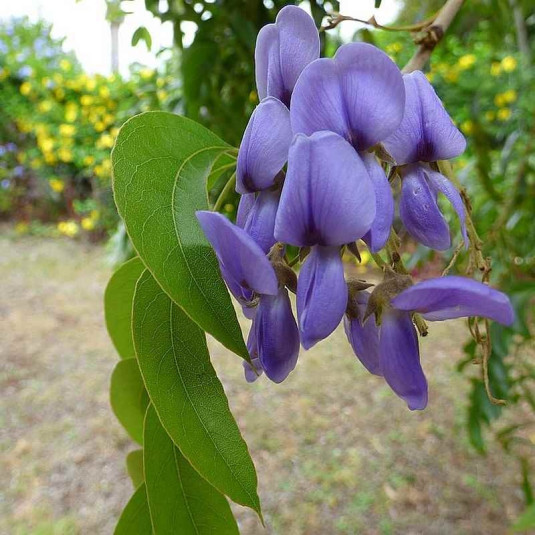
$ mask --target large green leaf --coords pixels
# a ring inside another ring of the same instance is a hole
[[[173,303],[147,270],[140,278],[136,287],[133,310],[133,330],[134,342],[140,368],[151,400],[167,433],[196,470],[213,486],[236,502],[250,507],[259,512],[260,506],[256,491],[257,481],[255,469],[247,448],[229,408],[224,390],[211,364],[203,331],[177,306]]]
[[[138,364],[135,358],[131,358],[118,362],[112,374],[111,380],[110,397],[112,408],[116,416],[133,440],[140,444],[143,444],[143,423],[144,417],[149,400],[139,369]]]
[[[162,426],[152,405],[150,405],[146,413],[144,432],[144,459],[147,495],[154,529],[158,535],[173,534],[190,535],[210,535],[216,533],[220,535],[239,535],[238,529],[226,498],[196,472],[171,440]]]
[[[149,535],[153,533],[149,509],[147,499],[145,484],[141,484],[137,489],[132,496],[121,514],[117,525],[114,532],[115,535]]]
[[[105,308],[105,316],[107,329],[114,345],[121,358],[130,358],[135,356],[131,332],[131,313],[133,297],[136,283],[139,277],[145,268],[140,259],[136,257],[123,264],[113,275],[107,285],[104,298]]]
[[[143,454],[143,449],[138,449],[128,453],[126,459],[126,463],[127,471],[132,481],[134,488],[136,488],[143,483],[144,479]]]
[[[112,154],[115,201],[135,248],[154,277],[165,291],[193,320],[227,347],[245,359],[249,358],[230,298],[219,272],[217,260],[196,219],[195,211],[208,208],[206,182],[215,160],[230,148],[214,134],[200,125],[186,118],[164,112],[149,112],[134,117],[122,127]]]

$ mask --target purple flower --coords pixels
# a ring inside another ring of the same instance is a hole
[[[277,98],[289,107],[291,94],[302,71],[309,63],[319,57],[320,49],[319,34],[311,17],[303,10],[294,6],[286,6],[278,14],[275,23],[264,26],[258,34],[255,51],[256,81],[259,98],[263,99],[269,95]]]
[[[196,215],[204,233],[214,249],[220,264],[223,277],[232,292],[238,300],[242,300],[253,292],[269,295],[276,295],[278,291],[278,283],[274,270],[262,249],[255,242],[244,230],[233,224],[221,214],[207,211],[197,211]]]
[[[343,264],[340,255],[340,248],[336,246],[313,246],[303,265],[298,279],[297,292],[297,312],[302,345],[305,349],[309,349],[319,341],[330,335],[336,328],[342,319],[347,306],[348,291],[344,276]]]
[[[280,198],[280,191],[274,191],[266,190],[256,194],[247,194],[242,196],[239,203],[236,223],[247,232],[266,254],[271,248],[275,243],[274,232],[275,220]]]
[[[297,246],[326,245],[342,245],[360,238],[368,231],[375,217],[375,193],[370,177],[360,157],[344,139],[331,132],[318,132],[310,136],[296,135],[289,150],[288,169],[277,214],[275,225],[275,238],[279,241]]]
[[[362,237],[370,227],[375,215],[375,195],[370,177],[360,157],[344,139],[331,132],[318,132],[309,137],[301,134],[296,136],[290,149],[287,175],[284,185],[275,224],[275,236],[278,241],[298,246],[314,246],[300,273],[297,288],[297,307],[302,346],[307,349],[330,334],[342,319],[347,302],[347,289],[344,279],[343,265],[339,253],[340,246]]]
[[[252,383],[256,381],[262,374],[263,370],[258,354],[258,347],[256,337],[256,332],[253,325],[250,330],[247,342],[247,347],[251,360],[252,365],[245,361],[243,361],[244,375],[247,382]],[[256,309],[254,309],[254,310],[256,314]]]
[[[456,212],[460,222],[462,235],[466,246],[468,246],[468,240],[466,232],[464,206],[460,194],[449,180],[441,174],[422,164],[412,164],[401,169],[402,183],[400,202],[400,217],[409,234],[418,241],[431,248],[438,250],[444,250],[449,248],[451,244],[449,227],[440,210],[437,201],[437,197],[439,192],[445,195],[452,205]]]
[[[236,173],[236,192],[243,194],[267,189],[274,185],[276,176],[287,161],[289,148],[292,136],[291,131],[289,111],[283,103],[275,98],[269,96],[259,104],[253,113],[246,128],[239,150]]]
[[[303,133],[309,135],[318,131],[327,130],[338,134],[346,139],[358,151],[366,150],[387,137],[394,132],[402,120],[405,100],[405,91],[402,77],[398,68],[387,55],[374,46],[363,43],[350,43],[339,48],[333,59],[319,59],[313,62],[304,70],[295,87],[291,102],[291,122],[294,133]]]
[[[417,335],[410,314],[416,312],[423,314],[424,318],[430,321],[437,321],[461,317],[476,316],[485,317],[510,326],[514,320],[514,313],[509,300],[506,295],[479,282],[471,279],[456,276],[449,276],[423,281],[403,291],[391,300],[391,307],[384,308],[381,317],[381,325],[377,326],[371,317],[364,324],[362,320],[369,297],[366,292],[360,292],[356,295],[359,318],[345,318],[346,333],[355,353],[368,370],[377,375],[382,375],[396,394],[406,401],[411,410],[424,409],[427,403],[427,384],[420,363]]]
[[[373,253],[377,252],[384,247],[389,237],[395,211],[394,200],[389,182],[381,166],[373,154],[367,153],[363,153],[362,158],[373,184],[376,198],[376,216],[369,231],[362,238]]]
[[[281,383],[296,366],[299,350],[299,332],[292,312],[287,290],[283,286],[275,296],[265,295],[261,296],[257,311],[253,321],[254,335],[256,339],[256,346],[261,367],[269,379],[277,383]]]
[[[478,316],[494,320],[505,325],[511,325],[514,320],[514,312],[509,299],[505,294],[482,283],[468,278],[457,276],[448,276],[437,278],[429,279],[416,284],[405,290],[392,300],[392,305],[400,310],[416,312],[421,313],[426,320],[437,321],[462,317]]]
[[[423,73],[418,71],[403,76],[406,98],[404,115],[398,129],[384,141],[384,146],[396,161],[400,165],[421,161],[430,162],[450,159],[459,155],[465,150],[466,144],[465,138],[455,126],[433,88]]]

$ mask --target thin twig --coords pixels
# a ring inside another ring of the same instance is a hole
[[[418,42],[419,46],[417,50],[401,72],[408,73],[413,71],[422,69],[429,59],[433,50],[442,38],[452,22],[457,13],[463,5],[464,0],[448,0],[444,5],[432,23],[424,29],[425,34],[419,38]]]
[[[236,172],[234,172],[229,179],[223,188],[214,206],[213,211],[217,212],[221,210],[222,206],[230,191],[235,187],[236,179]]]
[[[337,12],[328,15],[328,23],[320,28],[320,31],[327,31],[336,28],[341,22],[348,21],[357,22],[372,26],[372,27],[386,31],[399,32],[416,32],[430,25],[434,20],[436,14],[423,21],[411,25],[395,26],[385,26],[378,23],[374,16],[367,20],[357,18],[349,16],[343,15]]]

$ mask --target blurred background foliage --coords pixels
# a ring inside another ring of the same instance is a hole
[[[174,48],[156,72],[134,64],[127,78],[85,74],[75,57],[64,52],[61,41],[52,39],[48,23],[19,19],[0,25],[0,218],[15,220],[19,232],[50,232],[93,239],[112,238],[118,258],[123,258],[129,242],[118,221],[111,197],[109,153],[119,126],[132,115],[148,110],[165,110],[183,113],[211,129],[237,147],[250,114],[258,102],[254,81],[254,47],[257,33],[288,1],[279,0],[173,0],[163,5],[157,0],[145,0],[146,9],[163,21],[171,21],[174,29]],[[493,349],[489,364],[490,388],[508,406],[493,405],[486,394],[479,367],[469,367],[481,358],[473,340],[465,345],[466,359],[458,365],[472,383],[466,422],[471,444],[484,455],[488,439],[494,439],[519,460],[520,478],[528,513],[534,516],[532,470],[535,403],[532,325],[535,288],[535,226],[532,219],[535,212],[535,71],[533,67],[535,32],[535,10],[532,0],[482,0],[466,3],[447,35],[434,52],[425,72],[468,141],[467,152],[454,163],[457,175],[470,196],[475,224],[484,243],[482,252],[492,258],[491,282],[507,292],[515,305],[517,320],[512,329],[492,325]],[[354,39],[376,43],[402,67],[414,52],[413,35],[408,32],[382,31],[367,27],[356,30]],[[405,239],[408,253],[405,262],[418,274],[438,274],[454,252],[434,253]],[[397,24],[410,24],[430,17],[443,4],[442,0],[428,0],[421,2],[401,2]],[[311,0],[308,4],[318,27],[327,15],[340,9],[336,1]],[[323,55],[333,55],[341,41],[337,30],[322,33]],[[217,198],[229,175],[211,176],[211,198]],[[128,12],[110,0],[109,21],[117,24]],[[151,37],[145,27],[134,33],[134,41],[150,47]],[[187,47],[184,42],[184,22],[193,23],[197,32]],[[228,214],[234,213],[236,200],[231,194],[223,208]],[[461,274],[466,267],[462,254],[455,268]]]

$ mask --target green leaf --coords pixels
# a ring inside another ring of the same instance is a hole
[[[162,426],[153,405],[149,405],[145,420],[144,439],[145,444],[144,455],[147,494],[152,519],[155,532],[159,534],[208,535],[215,533],[219,535],[240,535],[227,499],[196,472],[173,443]]]
[[[520,517],[517,520],[513,526],[513,530],[518,532],[522,532],[531,530],[535,528],[535,503],[527,507]]]
[[[111,379],[110,398],[112,408],[117,418],[126,430],[133,440],[140,444],[143,444],[143,423],[144,417],[149,400],[139,369],[137,362],[135,358],[131,358],[118,362],[112,374]]]
[[[143,271],[145,269],[140,259],[136,257],[123,264],[112,276],[106,288],[104,297],[106,326],[110,337],[121,359],[135,357],[131,331],[131,314],[132,304],[136,282]]]
[[[126,463],[127,471],[130,477],[135,489],[144,482],[143,452],[142,448],[128,453],[126,459]]]
[[[133,244],[146,266],[164,290],[191,318],[228,348],[249,361],[249,357],[229,294],[221,278],[216,258],[197,221],[195,211],[208,208],[206,188],[206,180],[216,159],[231,148],[214,134],[200,125],[186,118],[164,112],[148,112],[130,119],[121,129],[112,154],[115,201]]]
[[[113,535],[149,535],[153,533],[146,493],[145,483],[138,487],[122,512]]]
[[[143,26],[139,26],[135,31],[132,37],[131,42],[132,46],[136,46],[140,40],[144,41],[148,51],[150,51],[152,46],[152,40],[151,35],[148,29]]]
[[[260,513],[259,499],[256,492],[257,480],[255,469],[247,448],[229,408],[225,393],[210,361],[204,333],[182,310],[173,303],[146,269],[138,282],[134,299],[133,316],[133,336],[139,364],[150,398],[167,433],[192,465],[209,483],[236,502],[250,507]]]

